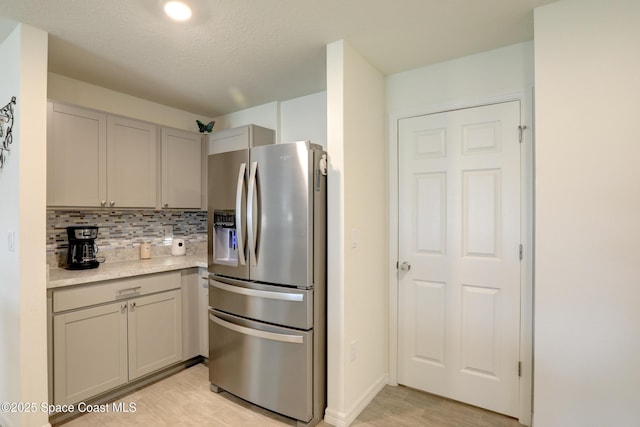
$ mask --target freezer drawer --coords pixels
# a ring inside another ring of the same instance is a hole
[[[269,325],[210,310],[209,315],[209,377],[211,384],[257,405],[304,422],[309,422],[313,418],[312,394],[313,331],[301,331]]]
[[[313,290],[303,290],[271,285],[265,285],[237,280],[222,278],[209,278],[209,304],[213,309],[247,318],[269,323],[307,330],[313,328]]]

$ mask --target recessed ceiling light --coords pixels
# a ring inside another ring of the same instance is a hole
[[[165,3],[164,8],[165,13],[172,19],[178,21],[186,21],[191,17],[192,13],[190,7],[186,4],[180,1],[169,1]]]

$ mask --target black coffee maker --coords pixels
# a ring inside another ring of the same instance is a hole
[[[100,265],[96,257],[97,249],[95,242],[98,232],[98,227],[94,226],[72,226],[67,228],[68,240],[69,244],[67,256],[67,264],[65,268],[71,270],[78,270],[96,268]]]

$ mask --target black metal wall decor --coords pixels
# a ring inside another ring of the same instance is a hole
[[[210,121],[209,123],[205,124],[199,120],[196,120],[199,130],[200,133],[210,133],[212,132],[215,121]]]
[[[14,111],[13,107],[16,103],[16,98],[14,95],[9,103],[0,109],[0,170],[3,166],[6,159],[6,153],[10,150],[9,146],[13,143],[12,129],[14,122]]]

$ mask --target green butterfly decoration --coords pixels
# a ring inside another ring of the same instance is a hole
[[[200,121],[201,120],[196,120],[199,130],[200,133],[211,133],[213,129],[215,122],[216,121],[210,121],[209,123],[205,124]]]

